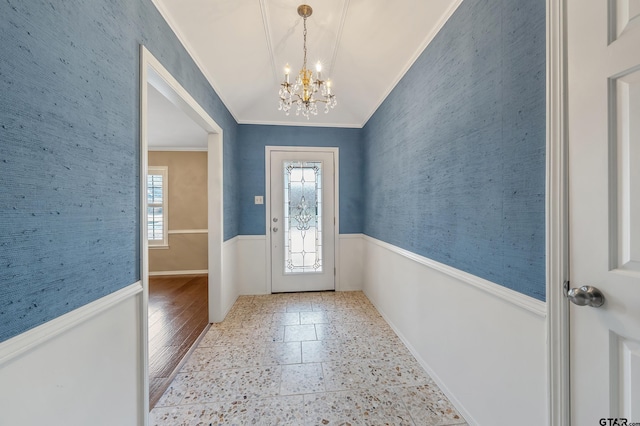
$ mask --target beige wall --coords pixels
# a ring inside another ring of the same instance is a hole
[[[168,200],[169,204],[168,219],[169,231],[198,230],[206,230],[208,225],[207,216],[207,152],[170,152],[150,151],[148,157],[148,166],[168,166]],[[169,248],[149,248],[149,272],[207,270],[207,234],[169,233]]]

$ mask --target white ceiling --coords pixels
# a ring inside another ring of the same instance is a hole
[[[347,127],[362,127],[463,0],[188,0],[152,0],[170,25],[232,114],[239,123]],[[292,112],[289,116],[278,110],[278,91],[286,62],[291,65],[293,76],[302,66],[302,19],[297,13],[297,7],[305,2],[313,8],[313,15],[308,18],[308,62],[312,67],[319,59],[323,64],[323,76],[331,78],[338,105],[326,115],[322,112],[308,120]]]
[[[208,137],[207,132],[188,116],[185,112],[170,101],[153,86],[147,83],[147,96],[148,108],[147,117],[147,131],[148,149],[153,150],[206,150],[208,145]]]

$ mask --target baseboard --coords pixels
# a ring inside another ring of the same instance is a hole
[[[208,274],[208,270],[181,270],[177,271],[157,271],[149,272],[149,277],[158,276],[168,276],[191,275],[204,275]]]
[[[43,344],[48,341],[55,338],[68,330],[85,322],[90,318],[95,316],[127,299],[139,294],[143,291],[142,282],[139,281],[124,288],[54,319],[12,338],[0,343],[0,368],[4,364],[32,349]]]

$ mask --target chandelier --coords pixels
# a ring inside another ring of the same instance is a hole
[[[296,108],[296,115],[302,115],[308,119],[310,115],[317,115],[318,111],[317,103],[324,103],[324,109],[325,113],[329,113],[329,108],[334,108],[337,103],[335,96],[331,90],[331,80],[322,80],[322,66],[319,60],[316,65],[316,75],[314,76],[312,71],[307,68],[307,33],[306,20],[312,13],[312,7],[303,4],[297,8],[297,12],[303,19],[303,45],[304,49],[303,66],[299,72],[294,84],[290,84],[289,76],[291,70],[288,63],[285,67],[285,77],[283,82],[279,91],[279,110],[283,110],[288,117],[293,104]]]

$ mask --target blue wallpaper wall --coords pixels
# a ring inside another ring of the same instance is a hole
[[[0,148],[0,342],[139,280],[139,117],[139,44],[145,44],[148,48],[224,129],[224,162],[233,165],[237,163],[237,124],[155,8],[150,0],[110,0],[20,1],[6,0],[0,3]],[[225,240],[238,234],[237,171],[236,167],[224,167]]]
[[[364,233],[544,300],[544,138],[545,132],[544,71],[545,0],[466,0],[362,130],[349,129],[238,125],[149,0],[68,0],[61,2],[4,0],[0,5],[0,264],[0,342],[139,280],[139,212],[139,44],[144,44],[224,129],[224,240],[239,234],[264,234],[264,206],[253,205],[253,195],[264,194],[264,145],[283,145],[334,146],[340,147],[340,233]]]
[[[366,125],[364,129],[364,199],[365,205],[364,232],[368,235],[492,281],[541,300],[545,300],[545,0],[465,0]]]
[[[362,233],[363,209],[362,186],[363,170],[362,161],[363,155],[360,129],[304,127],[269,126],[263,125],[239,125],[239,167],[241,171],[239,191],[240,195],[240,226],[239,233],[243,235],[265,235],[265,205],[254,205],[254,195],[265,195],[265,146],[304,146],[339,147],[339,195],[340,233]]]

